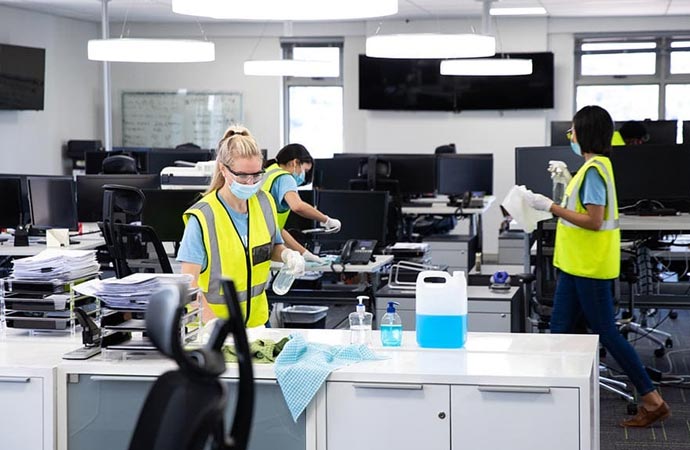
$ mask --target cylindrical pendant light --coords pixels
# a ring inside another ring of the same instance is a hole
[[[487,57],[495,55],[495,37],[476,34],[437,34],[413,33],[409,34],[376,35],[366,38],[366,53],[368,57],[420,59],[424,58],[435,59],[481,57]]]
[[[318,78],[339,77],[339,65],[333,62],[327,61],[295,60],[250,60],[244,62],[244,71],[245,75],[265,76],[282,76],[305,77]]]
[[[440,70],[441,75],[472,76],[493,76],[528,75],[532,73],[532,59],[518,59],[483,58],[479,59],[469,59],[447,60],[441,61]]]
[[[148,62],[152,63],[193,62],[202,62],[215,61],[215,47],[213,42],[192,40],[121,38],[119,39],[97,39],[88,41],[88,56],[89,60],[120,62]]]

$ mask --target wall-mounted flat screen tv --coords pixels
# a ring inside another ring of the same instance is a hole
[[[400,59],[370,58],[363,55],[359,55],[359,109],[380,110],[411,110],[444,111],[524,109],[535,109],[554,108],[554,58],[551,52],[540,53],[509,53],[497,54],[494,58],[530,58],[533,64],[533,71],[532,75],[516,76],[446,76],[440,74],[440,59]]]
[[[19,46],[4,44],[0,44],[0,110],[44,110],[45,49]]]

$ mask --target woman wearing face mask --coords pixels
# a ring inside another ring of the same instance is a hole
[[[623,427],[646,427],[659,420],[663,420],[670,416],[670,408],[655,388],[633,347],[619,332],[615,322],[613,299],[613,283],[620,273],[620,231],[618,223],[618,209],[613,168],[607,155],[610,150],[613,131],[613,122],[608,112],[597,106],[586,106],[574,115],[570,138],[573,151],[586,159],[583,165],[569,182],[561,206],[543,195],[527,192],[525,199],[535,209],[551,212],[558,217],[554,257],[553,262],[559,271],[550,326],[552,333],[572,333],[582,316],[591,330],[599,335],[600,341],[629,377],[641,397],[641,403],[635,416],[620,423]]]
[[[307,261],[322,262],[320,258],[312,254],[301,245],[283,228],[291,211],[305,218],[315,220],[325,227],[327,232],[338,232],[341,227],[341,221],[329,217],[307,203],[302,201],[297,191],[298,186],[304,183],[306,174],[313,166],[313,159],[305,147],[300,144],[289,144],[281,149],[274,160],[267,161],[266,176],[262,189],[271,194],[277,205],[278,221],[286,246],[299,252]]]
[[[298,277],[304,273],[305,262],[298,252],[285,248],[277,222],[277,212],[272,198],[260,189],[264,176],[262,155],[254,139],[244,127],[230,127],[218,144],[215,172],[211,184],[201,200],[187,210],[183,216],[186,225],[177,258],[182,264],[182,273],[190,273],[194,278],[194,286],[198,285],[203,292],[204,321],[216,317],[227,318],[228,311],[220,291],[220,278],[225,277],[231,278],[235,283],[247,327],[263,326],[268,320],[268,302],[264,291],[269,276],[270,260],[283,261]]]

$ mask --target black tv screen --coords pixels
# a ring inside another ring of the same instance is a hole
[[[44,110],[45,49],[0,44],[0,109],[7,110]]]
[[[554,70],[553,53],[549,52],[540,53],[511,53],[497,54],[495,58],[507,57],[532,59],[534,72],[530,75],[518,76],[447,76],[439,74],[441,59],[402,59],[370,58],[363,55],[359,55],[359,109],[384,110],[406,110],[449,111],[513,109],[531,109],[554,108]]]

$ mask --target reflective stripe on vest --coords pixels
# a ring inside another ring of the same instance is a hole
[[[244,247],[229,214],[214,192],[207,195],[185,212],[185,222],[192,214],[198,219],[201,226],[208,263],[206,269],[200,273],[199,285],[205,293],[209,305],[216,315],[222,318],[228,315],[227,309],[220,286],[221,277],[230,277],[234,281],[238,291],[238,297],[246,317],[247,327],[262,325],[268,320],[268,306],[264,291],[267,283],[270,267],[270,255],[275,244],[275,236],[277,231],[275,209],[272,201],[266,193],[260,191],[248,200],[248,249]],[[265,261],[254,264],[253,255],[255,248],[268,245]]]
[[[270,194],[273,186],[278,177],[284,175],[288,175],[292,176],[289,172],[283,169],[276,163],[274,163],[266,169],[266,176],[262,184],[261,189]],[[281,230],[284,228],[291,210],[289,208],[283,212],[277,212],[278,225]],[[276,209],[280,203],[279,199],[273,198],[276,204]]]
[[[607,203],[605,207],[604,218],[601,228],[595,231],[580,227],[562,218],[558,220],[554,258],[554,265],[569,274],[584,277],[598,279],[612,279],[618,277],[620,269],[620,235],[617,203],[613,170],[609,159],[602,156],[597,156],[592,158],[583,165],[567,186],[562,206],[570,210],[583,214],[588,213],[585,207],[580,201],[580,192],[587,170],[594,167],[605,181],[607,193]]]

